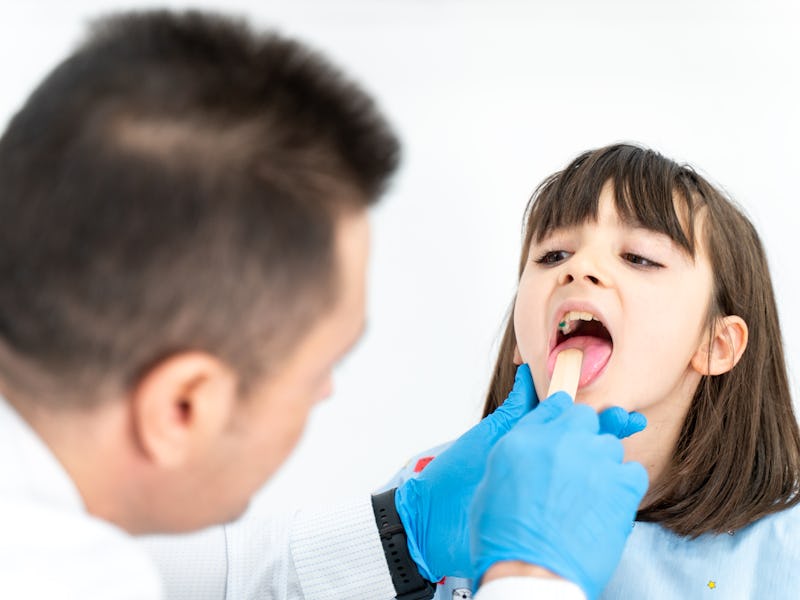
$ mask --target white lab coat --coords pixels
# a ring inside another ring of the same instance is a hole
[[[0,397],[0,598],[77,600],[82,599],[137,600],[161,597],[161,584],[156,570],[147,554],[134,544],[126,533],[114,526],[89,515],[75,486],[60,464],[35,433],[4,400]]]
[[[353,600],[389,600],[395,596],[380,543],[369,497],[331,507],[300,510],[290,516],[276,519],[267,514],[264,505],[255,505],[240,521],[187,536],[157,536],[140,540],[161,569],[169,600],[262,600],[266,599]],[[520,597],[535,600],[584,600],[585,596],[577,586],[563,581],[519,577],[489,583],[475,596],[475,600],[515,600]]]
[[[154,556],[167,584],[169,598],[248,600],[284,599],[289,600],[387,600],[395,596],[368,497],[337,507],[316,511],[299,511],[289,518],[273,518],[254,511],[236,523],[191,536],[151,539],[143,543]],[[39,599],[159,600],[164,597],[160,578],[143,545],[118,528],[89,515],[68,474],[38,436],[2,398],[0,398],[0,597]],[[475,600],[503,600],[523,598],[534,600],[585,600],[578,587],[564,581],[510,578],[492,582],[481,589]]]

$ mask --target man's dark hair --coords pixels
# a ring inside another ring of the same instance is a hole
[[[56,392],[93,402],[99,385],[110,377],[120,385],[131,386],[148,367],[179,351],[208,351],[230,363],[244,377],[266,374],[336,298],[335,230],[340,214],[367,207],[380,196],[399,159],[399,142],[369,96],[320,56],[301,44],[273,33],[257,35],[241,22],[203,13],[146,12],[120,15],[97,21],[88,40],[46,78],[10,123],[0,142],[0,378],[12,389],[43,400]]]

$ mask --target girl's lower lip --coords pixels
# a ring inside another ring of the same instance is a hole
[[[552,377],[557,355],[563,350],[574,348],[582,350],[584,355],[578,387],[582,388],[588,386],[603,373],[610,359],[613,349],[612,341],[588,336],[576,336],[561,343],[551,351],[547,362],[548,376]]]

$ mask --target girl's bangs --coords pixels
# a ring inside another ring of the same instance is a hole
[[[579,225],[597,218],[600,194],[608,181],[613,187],[616,208],[620,219],[627,224],[648,229],[666,235],[693,257],[695,253],[695,231],[696,197],[700,196],[694,183],[694,171],[670,160],[653,151],[630,145],[615,145],[582,154],[565,169],[545,180],[532,197],[528,213],[528,242],[540,242],[553,231]]]

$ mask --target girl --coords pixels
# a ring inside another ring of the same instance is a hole
[[[764,253],[755,229],[731,201],[688,166],[679,165],[653,151],[623,143],[585,153],[541,184],[529,202],[517,293],[501,344],[484,411],[487,415],[500,405],[512,386],[517,364],[529,362],[540,399],[545,396],[557,352],[570,347],[582,348],[584,357],[576,400],[600,410],[615,404],[647,415],[648,428],[625,441],[626,459],[641,462],[648,470],[651,483],[617,572],[601,597],[609,599],[693,598],[712,593],[725,598],[800,598],[800,436],[790,397],[776,308]],[[446,579],[436,598],[468,598],[470,582]],[[422,456],[400,474],[395,485],[422,468],[430,456]]]

